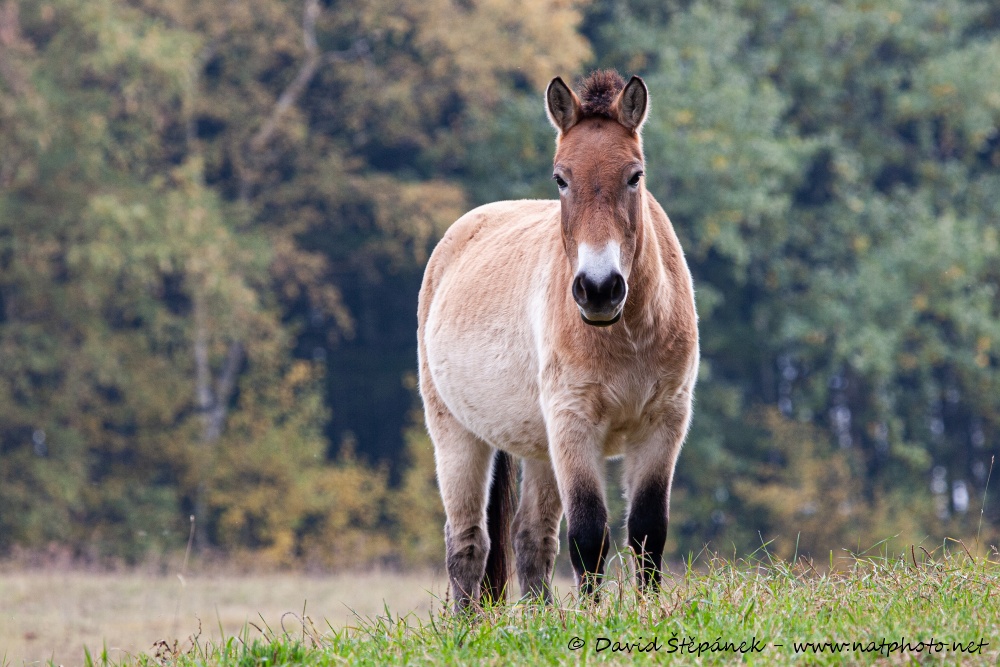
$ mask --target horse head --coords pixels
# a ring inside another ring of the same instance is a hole
[[[640,131],[647,114],[648,91],[642,79],[634,75],[627,84],[615,71],[601,71],[584,80],[580,98],[557,76],[546,89],[547,115],[558,132],[553,175],[559,190],[561,206],[562,241],[572,272],[570,291],[584,322],[596,326],[609,326],[621,319],[628,293],[628,279],[643,235],[644,161]]]

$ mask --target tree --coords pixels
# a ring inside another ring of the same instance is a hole
[[[819,462],[843,458],[862,483],[857,500],[882,517],[935,496],[939,519],[969,510],[969,497],[986,479],[994,429],[996,305],[995,170],[997,99],[988,82],[996,75],[996,16],[981,6],[962,3],[922,4],[695,2],[652,7],[637,1],[596,3],[585,26],[601,65],[642,68],[654,94],[654,113],[644,138],[651,157],[650,186],[677,226],[695,273],[704,355],[695,425],[679,469],[679,494],[694,504],[694,516],[674,503],[679,550],[698,549],[707,539],[751,549],[760,544],[755,529],[794,534],[794,522],[747,514],[747,497],[728,480],[755,482],[772,459],[791,469],[810,468],[800,457],[787,457],[778,435],[792,426],[763,426],[752,418],[764,406],[775,408],[787,419],[816,425],[829,435],[811,454]],[[927,515],[920,525],[931,534],[970,529],[969,520],[945,525]],[[858,530],[873,543],[895,532],[889,522]],[[657,157],[667,165],[662,176],[654,172]]]
[[[0,395],[5,401],[0,440],[0,547],[58,541],[80,552],[134,558],[184,539],[190,514],[197,515],[198,545],[257,550],[280,564],[329,544],[338,530],[386,530],[384,473],[344,454],[329,462],[321,427],[331,412],[319,398],[324,352],[355,336],[365,356],[381,350],[381,375],[393,379],[408,411],[412,395],[401,383],[413,360],[413,327],[382,308],[382,295],[413,287],[432,241],[465,209],[465,195],[450,175],[463,160],[466,126],[475,113],[499,103],[505,89],[542,82],[549,64],[575,64],[587,48],[573,31],[576,11],[560,1],[499,8],[488,4],[370,2],[334,8],[313,0],[212,4],[155,0],[9,2],[0,15],[3,145],[0,161],[0,348]],[[362,442],[367,459],[392,452],[406,414],[378,416],[379,404],[365,412],[396,427],[387,444]],[[356,394],[370,363],[353,375],[331,372],[326,389],[335,397]],[[336,487],[347,480],[367,490],[355,513]],[[375,316],[389,323],[390,337],[370,336]],[[346,289],[360,294],[351,313],[341,300]]]
[[[8,3],[8,32],[24,43],[30,69],[17,85],[30,86],[32,105],[5,104],[15,121],[27,126],[38,116],[34,147],[31,133],[7,155],[17,156],[0,198],[3,249],[0,393],[6,410],[0,429],[2,448],[2,545],[38,545],[57,540],[83,554],[141,558],[147,551],[182,544],[187,513],[196,513],[205,543],[226,544],[220,524],[221,508],[211,506],[211,484],[223,484],[226,476],[274,464],[260,457],[246,459],[242,469],[219,468],[220,448],[235,449],[237,434],[226,429],[227,417],[239,416],[241,444],[252,448],[281,435],[282,462],[296,474],[311,463],[308,454],[323,450],[318,384],[303,381],[303,369],[290,358],[292,334],[284,325],[270,290],[271,250],[266,235],[238,229],[239,216],[204,183],[202,160],[195,146],[170,139],[184,136],[192,92],[190,74],[199,39],[113,2],[81,3],[68,1],[17,11]],[[282,391],[295,392],[301,400],[281,402]]]

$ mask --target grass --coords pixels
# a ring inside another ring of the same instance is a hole
[[[1000,659],[1000,562],[995,558],[974,558],[962,544],[946,544],[932,552],[917,548],[906,554],[853,555],[826,563],[822,569],[802,558],[793,564],[764,557],[732,561],[714,557],[685,565],[680,573],[669,576],[660,595],[640,598],[619,566],[604,584],[599,604],[579,604],[570,595],[551,608],[526,603],[487,609],[468,618],[443,612],[444,600],[438,600],[435,611],[393,615],[388,607],[345,628],[313,623],[308,612],[293,614],[295,627],[247,626],[240,632],[215,641],[196,634],[185,641],[161,645],[157,654],[116,659],[92,655],[90,665],[256,666],[369,664],[373,665],[639,663],[655,660],[688,664],[819,665],[838,664],[997,664]]]
[[[290,629],[295,620],[286,613],[295,609],[300,616],[306,599],[309,613],[337,628],[356,623],[358,613],[364,617],[377,615],[386,603],[401,613],[413,612],[426,615],[433,605],[433,595],[444,593],[443,576],[429,573],[351,572],[327,576],[312,576],[292,573],[242,574],[223,568],[209,568],[183,577],[139,571],[113,573],[85,571],[66,567],[29,569],[6,566],[0,573],[0,665],[15,667],[52,663],[69,667],[85,664],[84,646],[96,662],[106,647],[109,660],[126,663],[144,651],[155,655],[154,643],[165,640],[187,646],[189,636],[200,634],[200,641],[221,643],[255,624],[265,630],[268,625],[280,634],[282,625]]]

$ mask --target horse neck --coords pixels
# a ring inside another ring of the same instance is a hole
[[[638,225],[636,251],[629,280],[629,293],[625,315],[630,326],[653,326],[655,310],[665,304],[667,283],[664,279],[664,268],[662,264],[661,241],[658,235],[648,192],[644,192],[642,208],[643,216]]]

